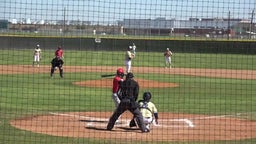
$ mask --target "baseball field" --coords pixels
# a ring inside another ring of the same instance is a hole
[[[77,144],[82,143],[169,143],[189,143],[196,144],[213,143],[224,144],[242,143],[251,144],[256,143],[256,70],[255,66],[256,60],[256,55],[230,54],[174,53],[172,60],[173,68],[169,69],[164,68],[164,61],[163,52],[142,52],[138,51],[132,65],[132,70],[140,86],[140,100],[144,91],[150,91],[153,95],[152,100],[157,106],[159,113],[159,125],[153,125],[149,133],[144,134],[135,128],[129,128],[127,122],[133,116],[128,112],[122,116],[121,123],[116,125],[112,131],[105,130],[109,118],[114,109],[114,103],[111,97],[112,77],[101,78],[101,74],[114,74],[119,66],[124,68],[124,52],[116,51],[83,51],[65,50],[64,67],[64,78],[59,78],[59,72],[55,71],[54,77],[50,79],[50,62],[54,55],[54,50],[42,50],[42,56],[40,67],[32,67],[33,49],[13,49],[9,50],[0,50],[0,143],[16,144],[21,143],[31,144],[38,143],[60,144],[67,143]]]

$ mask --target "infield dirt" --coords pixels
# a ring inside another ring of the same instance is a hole
[[[160,118],[159,125],[152,126],[150,133],[141,133],[138,129],[130,128],[127,124],[132,116],[128,111],[122,118],[122,123],[116,125],[112,131],[106,131],[107,121],[112,112],[81,112],[59,113],[50,113],[47,115],[39,115],[17,119],[10,122],[11,125],[19,129],[31,131],[36,133],[40,133],[57,136],[72,137],[81,137],[101,139],[123,139],[130,140],[130,139],[142,141],[202,141],[225,140],[238,140],[256,137],[256,122],[244,119],[236,115],[208,116],[210,115],[197,115],[178,113],[159,113]],[[134,67],[132,72],[137,73],[173,74],[182,75],[225,78],[244,79],[256,79],[256,71],[250,70],[234,70],[212,69],[200,69],[178,68],[167,69],[163,68]],[[9,66],[3,65],[0,68],[0,74],[12,74],[35,73],[50,73],[50,66],[43,66],[36,68],[26,65]],[[92,72],[113,73],[117,67],[102,66],[100,67],[93,66],[65,66],[63,70],[67,73],[72,72]],[[102,87],[110,87],[108,84],[112,79],[100,79],[98,80],[94,80],[77,82],[73,82],[73,84],[81,86]],[[162,82],[138,79],[141,87],[177,87],[180,85],[176,83],[164,83]]]

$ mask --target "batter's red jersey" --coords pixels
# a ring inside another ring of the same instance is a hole
[[[124,80],[120,77],[116,75],[114,79],[113,80],[113,86],[112,91],[113,93],[117,93],[117,92],[119,88],[120,81]]]
[[[62,58],[63,56],[63,50],[61,49],[59,49],[55,51],[55,56],[58,57]]]

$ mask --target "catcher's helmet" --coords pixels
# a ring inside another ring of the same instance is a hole
[[[124,72],[123,68],[118,68],[117,71],[117,75],[123,77],[124,76]]]
[[[149,102],[151,98],[151,93],[149,92],[144,92],[143,96],[143,100]]]
[[[134,77],[133,72],[132,74],[131,72],[127,74],[126,77],[128,79],[130,79]]]

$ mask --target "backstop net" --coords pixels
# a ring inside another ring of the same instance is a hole
[[[255,63],[256,43],[255,10],[256,2],[252,0],[130,0],[123,1],[111,0],[0,0],[0,143],[52,143],[56,144],[71,143],[199,143],[256,143],[256,72]]]

